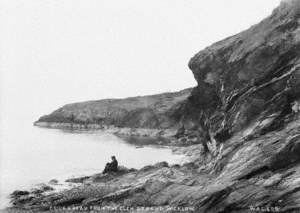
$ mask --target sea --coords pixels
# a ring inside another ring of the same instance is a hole
[[[121,138],[111,134],[106,133],[100,130],[89,131],[85,130],[80,131],[76,131],[42,128],[33,126],[34,118],[26,119],[22,116],[18,118],[18,113],[1,116],[0,136],[0,209],[4,208],[10,205],[9,200],[9,194],[16,190],[28,190],[37,184],[46,183],[52,179],[56,179],[61,183],[68,178],[94,174],[101,172],[112,155],[115,155],[120,165],[130,168],[140,168],[147,165],[162,161],[166,161],[171,164],[180,163],[184,162],[184,157],[173,153],[169,148],[158,146],[138,146],[134,143],[128,143]]]

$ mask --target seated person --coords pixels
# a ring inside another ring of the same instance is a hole
[[[111,157],[112,161],[111,162],[106,164],[105,168],[102,173],[105,174],[111,172],[117,172],[118,170],[118,161],[117,161],[115,156],[113,156]]]

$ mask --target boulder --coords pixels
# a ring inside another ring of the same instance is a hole
[[[21,196],[28,195],[31,193],[27,191],[15,190],[17,191],[15,191],[9,195],[11,196],[9,197],[13,197],[12,198]]]
[[[51,185],[57,185],[58,184],[58,180],[54,179],[50,180],[48,183]]]

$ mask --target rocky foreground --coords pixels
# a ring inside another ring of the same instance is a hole
[[[90,177],[84,177],[67,180],[69,182],[80,183],[78,186],[64,191],[51,193],[43,192],[38,196],[33,192],[22,194],[13,197],[14,207],[10,210],[25,209],[37,212],[60,210],[64,208],[87,207],[113,207],[117,208],[132,207],[175,207],[191,209],[187,212],[251,212],[250,208],[271,209],[283,212],[292,212],[300,209],[300,115],[288,117],[288,122],[282,130],[269,133],[259,137],[248,140],[241,135],[237,135],[230,139],[215,153],[203,154],[202,145],[194,145],[180,149],[180,151],[190,156],[192,162],[181,165],[168,165],[165,161],[152,166],[147,166],[139,170],[132,170],[123,169],[119,172],[106,175],[97,174]],[[128,212],[140,212],[132,210]],[[167,212],[179,212],[176,210]]]
[[[46,116],[41,117],[35,124],[41,126],[63,128],[89,128],[93,125],[108,129],[115,128],[122,132],[139,136],[142,128],[145,136],[166,136],[176,142],[168,144],[176,151],[190,156],[190,162],[183,165],[169,165],[164,162],[137,170],[122,169],[119,173],[106,176],[99,175],[70,180],[79,184],[78,186],[61,192],[44,192],[37,197],[30,192],[12,196],[13,207],[9,210],[53,211],[65,207],[80,208],[97,206],[116,208],[114,212],[124,212],[124,207],[133,207],[126,212],[143,212],[139,207],[149,207],[151,211],[170,212],[251,212],[255,211],[274,212],[300,212],[300,206],[300,43],[300,0],[286,0],[268,17],[258,24],[245,31],[214,44],[199,52],[190,60],[189,65],[197,82],[197,87],[176,93],[116,100],[105,100],[67,105]]]

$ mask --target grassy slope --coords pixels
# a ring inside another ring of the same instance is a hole
[[[91,101],[69,104],[62,107],[48,115],[43,116],[36,122],[55,122],[94,123],[106,125],[114,125],[122,127],[132,127],[155,128],[170,127],[176,120],[171,117],[176,109],[181,106],[188,97],[192,89],[189,88],[175,93],[168,93],[146,96],[133,97],[122,99],[107,99],[96,101]]]

